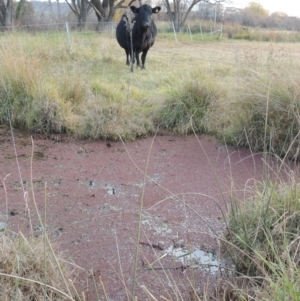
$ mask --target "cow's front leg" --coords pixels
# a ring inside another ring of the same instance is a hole
[[[128,65],[130,65],[129,56],[131,61],[130,51],[127,49],[125,50],[126,54],[126,65],[130,66]]]
[[[136,57],[137,63],[137,67],[140,67],[139,52],[137,50],[136,53]]]
[[[143,52],[141,56],[142,66],[142,67],[140,68],[145,69],[145,64],[147,53],[149,49],[150,48],[146,48]]]

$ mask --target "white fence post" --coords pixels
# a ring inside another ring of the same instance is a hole
[[[191,32],[190,25],[188,23],[188,28],[190,36],[191,41],[193,41],[192,33]]]
[[[201,40],[203,40],[203,36],[201,24],[198,26],[200,26]]]
[[[72,53],[72,49],[71,40],[70,33],[69,29],[68,22],[66,22],[66,29],[68,40],[69,49],[70,53]]]
[[[174,23],[172,20],[172,25],[174,33],[176,44],[178,42],[176,33]]]

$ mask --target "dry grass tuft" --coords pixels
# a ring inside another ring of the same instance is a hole
[[[64,282],[49,249],[45,244],[45,240],[43,236],[36,238],[33,237],[27,238],[20,232],[18,234],[7,232],[0,233],[0,299],[4,301],[12,300],[23,301],[66,300],[74,300],[65,287]],[[56,257],[64,274],[67,279],[71,279],[72,272],[69,267],[70,267],[63,258],[63,254],[58,254]],[[52,243],[52,248],[56,246]]]

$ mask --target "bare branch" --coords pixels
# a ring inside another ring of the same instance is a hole
[[[103,14],[97,9],[93,3],[90,2],[92,1],[85,0],[95,11],[98,15],[99,13],[99,16],[103,17]]]
[[[72,6],[68,1],[69,0],[65,0],[68,5],[70,8],[74,13],[76,16],[76,11],[74,10]]]
[[[229,4],[233,2],[233,0],[163,0],[163,2],[166,8],[169,15],[170,21],[174,23],[175,27],[175,28],[178,32],[185,24],[189,15],[194,7],[198,4],[201,3],[205,3],[208,5],[213,5],[217,7],[217,5],[225,3]]]

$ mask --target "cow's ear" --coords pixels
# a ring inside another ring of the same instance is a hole
[[[134,6],[130,6],[131,11],[134,13],[138,13],[139,12],[139,8],[138,8]]]
[[[162,9],[160,8],[162,7],[158,6],[154,8],[152,8],[152,13],[157,13]]]

